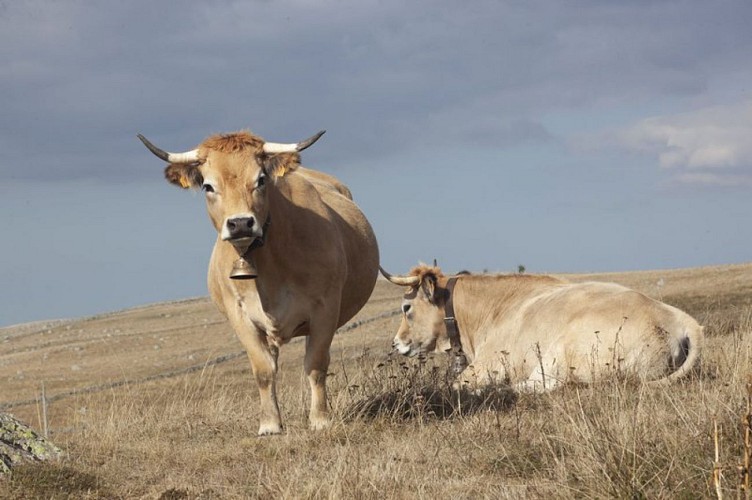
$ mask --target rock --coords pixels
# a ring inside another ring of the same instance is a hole
[[[61,456],[61,450],[27,426],[8,414],[0,413],[0,475],[9,472],[14,465],[24,461],[38,461],[55,460]]]

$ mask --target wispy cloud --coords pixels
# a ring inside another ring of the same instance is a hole
[[[642,121],[620,133],[619,138],[622,145],[634,150],[654,155],[661,167],[676,170],[679,179],[687,182],[712,184],[749,183],[749,178],[744,172],[752,169],[752,100],[735,104],[710,107],[674,115],[654,117]]]

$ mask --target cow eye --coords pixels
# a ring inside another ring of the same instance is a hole
[[[264,186],[266,181],[266,175],[262,173],[258,178],[257,181],[257,187],[260,188]]]
[[[215,191],[214,187],[210,184],[208,183],[204,183],[202,186],[202,190],[207,193],[214,193]]]

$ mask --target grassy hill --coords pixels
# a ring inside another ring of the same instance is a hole
[[[287,433],[278,437],[257,439],[257,393],[248,362],[228,324],[205,298],[151,305],[88,318],[44,322],[0,328],[0,411],[9,412],[40,430],[43,426],[39,399],[44,384],[51,439],[68,453],[60,463],[24,466],[0,483],[0,497],[121,498],[238,498],[278,496],[324,498],[408,498],[448,495],[461,498],[608,497],[691,498],[716,495],[711,478],[714,458],[714,420],[720,424],[721,465],[725,473],[720,485],[728,495],[737,492],[736,465],[743,453],[740,419],[746,412],[747,384],[751,371],[752,264],[674,270],[564,276],[573,281],[595,280],[619,282],[684,309],[705,325],[708,339],[703,365],[694,378],[666,389],[648,388],[620,379],[588,387],[567,387],[544,395],[521,395],[515,404],[446,416],[434,412],[411,387],[432,382],[441,385],[442,358],[430,358],[426,364],[386,356],[399,321],[400,288],[380,280],[368,305],[333,340],[329,387],[335,425],[320,434],[307,431],[308,384],[302,373],[303,342],[292,342],[281,349],[279,393]],[[388,411],[367,417],[354,415],[353,408],[388,394],[397,394],[419,410],[406,415]]]

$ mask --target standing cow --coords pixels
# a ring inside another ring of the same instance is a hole
[[[487,275],[445,276],[438,267],[420,265],[405,276],[394,276],[381,270],[392,283],[409,287],[402,302],[403,317],[393,345],[401,354],[410,356],[435,350],[449,352],[471,363],[461,376],[462,382],[488,383],[499,380],[507,380],[520,390],[550,389],[565,381],[592,382],[599,374],[617,372],[634,374],[644,380],[672,381],[688,374],[699,359],[704,339],[702,327],[686,313],[617,284],[592,282],[571,284],[551,276],[519,275]]]
[[[370,224],[351,198],[349,190],[334,177],[301,167],[299,153],[318,139],[322,133],[298,144],[269,143],[246,131],[209,137],[194,150],[183,153],[166,153],[138,135],[148,149],[161,159],[169,163],[165,170],[167,181],[180,187],[202,189],[205,193],[207,209],[217,233],[208,272],[208,287],[214,303],[228,319],[247,352],[260,395],[260,418],[259,435],[279,434],[282,427],[276,392],[277,359],[279,347],[294,337],[307,336],[304,369],[311,387],[310,427],[321,430],[329,424],[325,384],[330,359],[329,350],[335,330],[358,312],[371,295],[378,272],[378,246]]]

